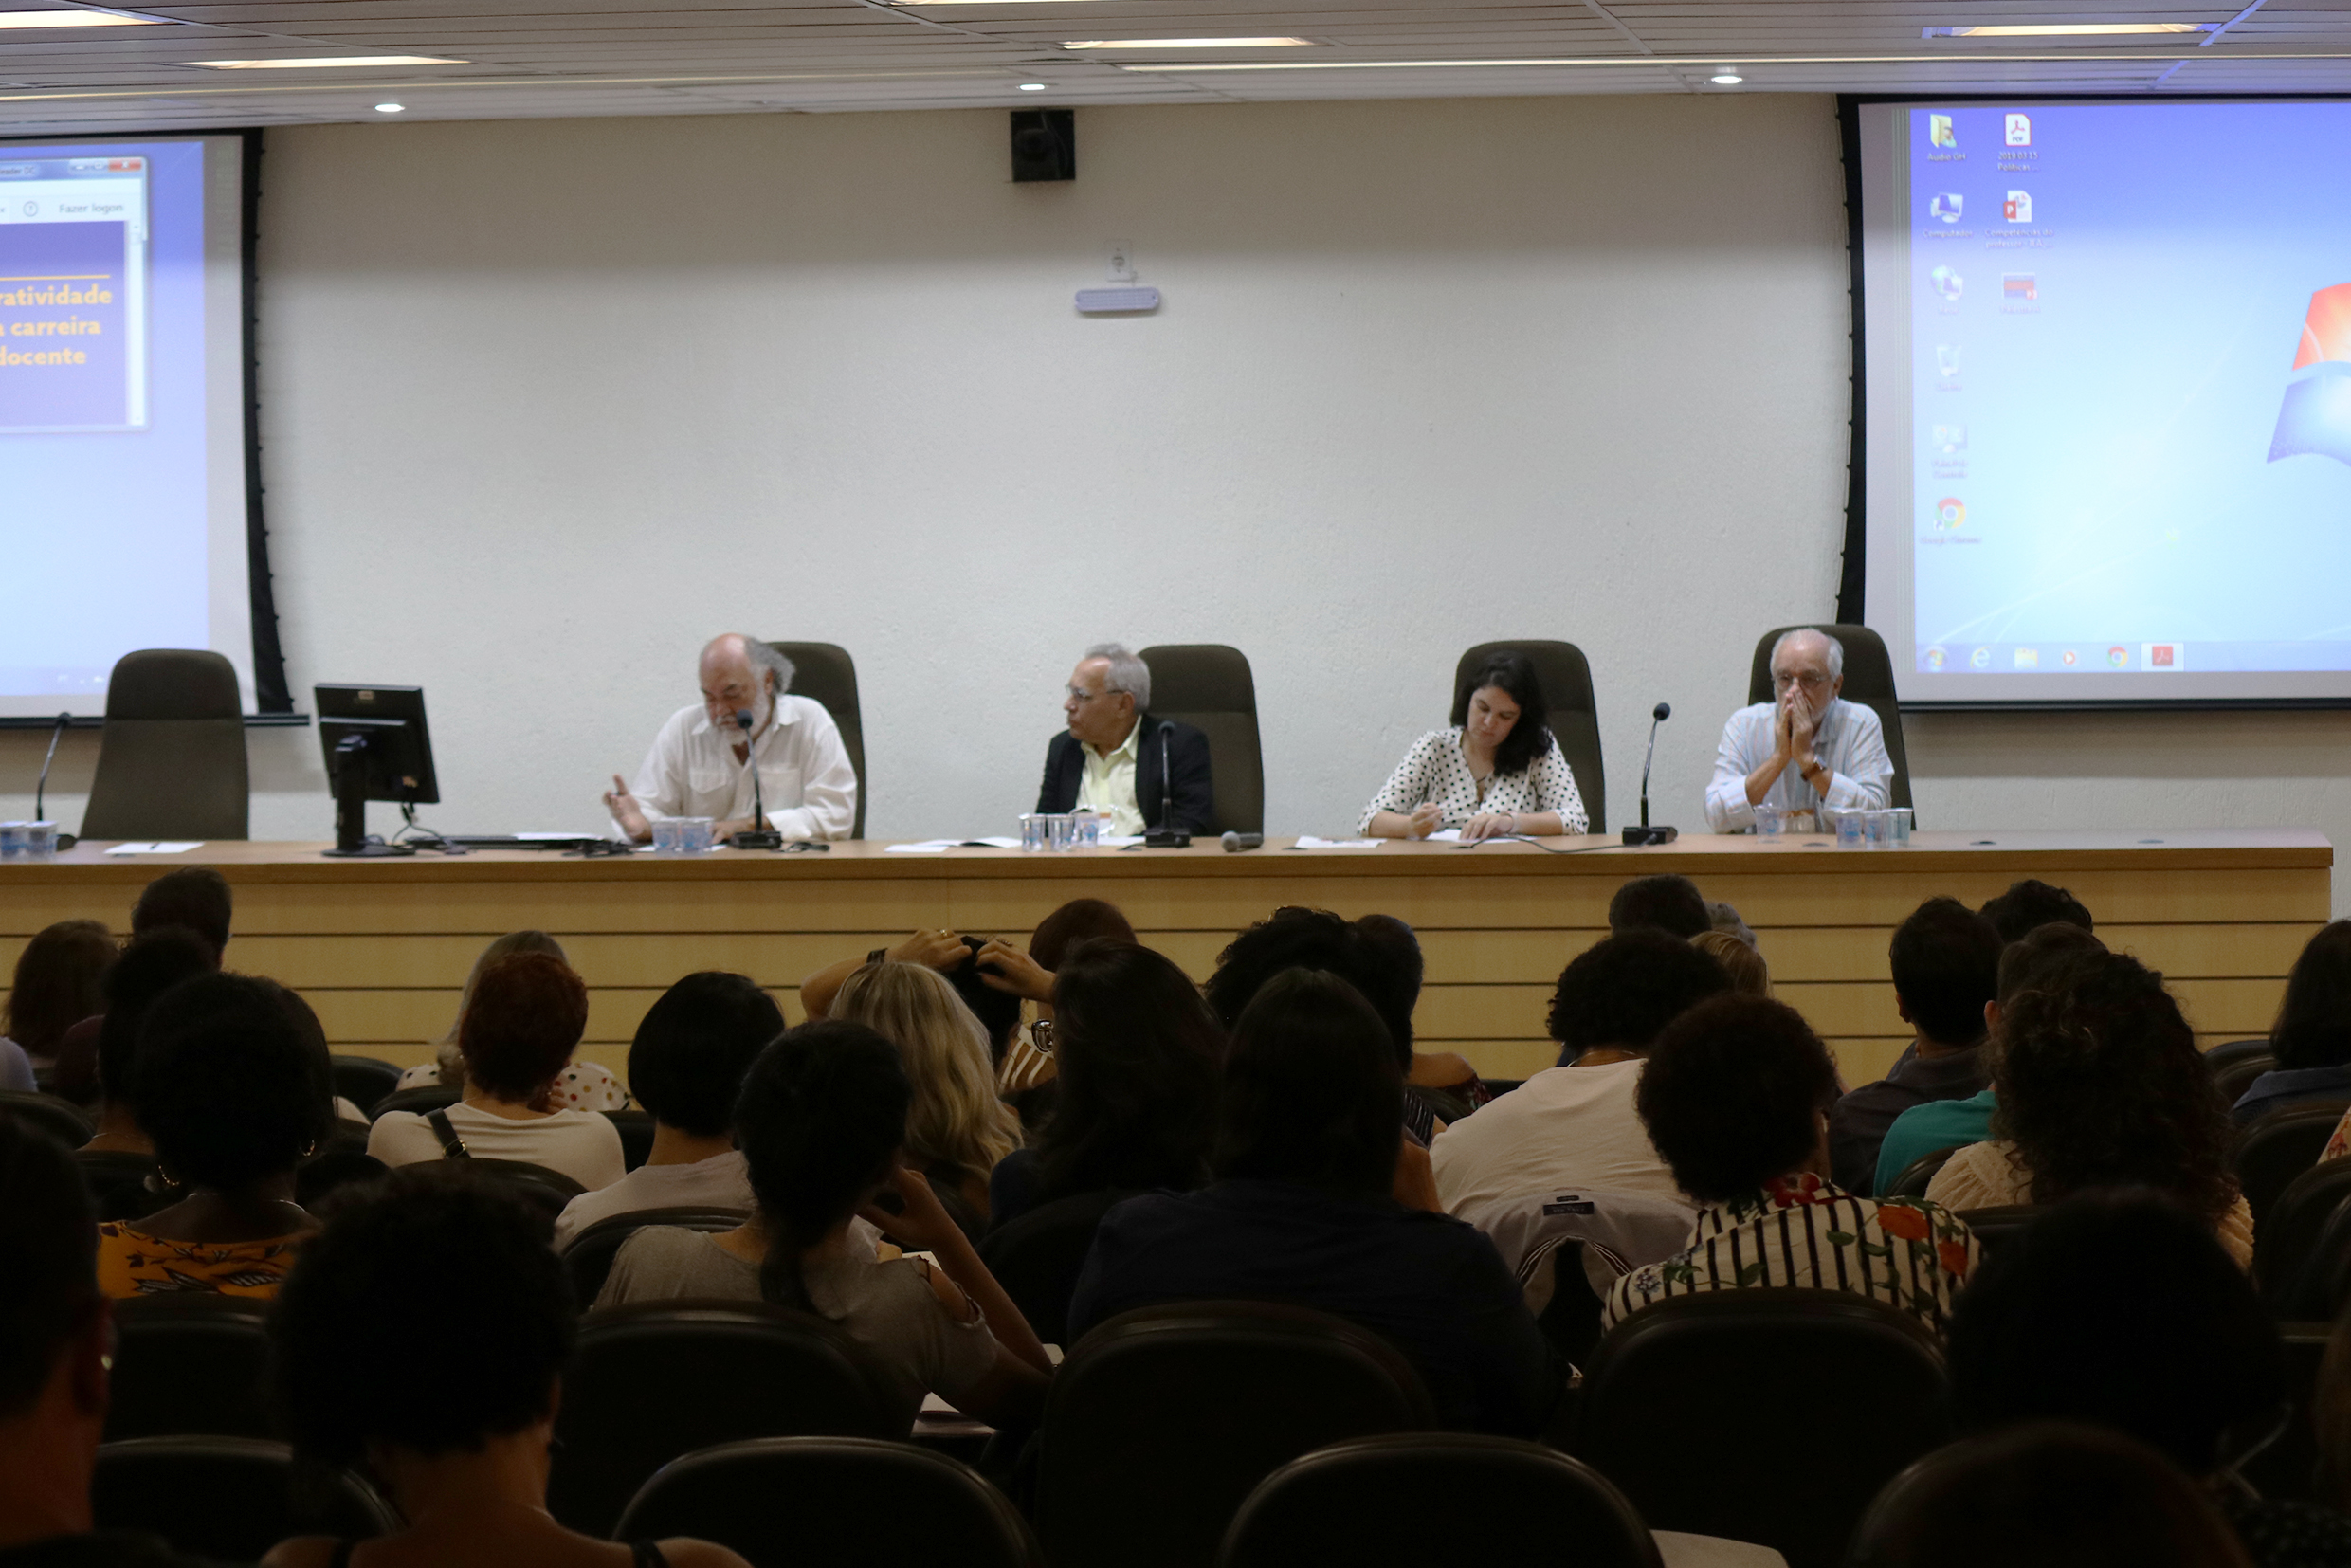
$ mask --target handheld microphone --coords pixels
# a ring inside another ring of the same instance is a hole
[[[1256,832],[1244,833],[1234,830],[1228,830],[1221,837],[1222,848],[1227,853],[1260,848],[1264,843],[1264,834]]]
[[[754,828],[733,834],[729,843],[738,849],[780,849],[783,842],[780,832],[771,830],[764,812],[763,794],[758,767],[751,744],[754,716],[750,709],[738,709],[735,714],[735,720],[744,738],[746,759],[754,784]]]
[[[1158,828],[1148,830],[1144,837],[1144,848],[1188,848],[1192,840],[1189,832],[1175,830],[1172,826],[1172,765],[1170,760],[1172,721],[1163,720],[1157,733],[1161,745],[1162,777],[1162,821]]]
[[[1622,842],[1629,846],[1672,843],[1678,836],[1678,830],[1670,826],[1650,827],[1649,792],[1657,729],[1670,715],[1670,704],[1660,701],[1652,710],[1652,727],[1649,735],[1641,786],[1641,821],[1638,827],[1628,826],[1622,830]]]

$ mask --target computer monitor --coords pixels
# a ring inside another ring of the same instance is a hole
[[[386,855],[405,851],[367,841],[364,830],[365,802],[372,800],[411,804],[436,804],[439,798],[421,687],[319,684],[314,689],[316,712],[329,780],[337,798],[337,847],[327,853],[342,857]]]

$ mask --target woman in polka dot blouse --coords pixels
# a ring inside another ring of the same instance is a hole
[[[1415,742],[1358,821],[1358,831],[1373,836],[1418,839],[1444,829],[1458,829],[1465,841],[1518,834],[1538,836],[1583,833],[1589,825],[1570,767],[1548,728],[1545,705],[1533,666],[1521,655],[1500,651],[1485,661],[1457,694],[1450,729],[1429,732]]]

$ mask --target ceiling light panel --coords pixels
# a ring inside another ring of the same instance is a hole
[[[37,29],[167,25],[160,19],[119,14],[106,11],[45,9],[41,10],[0,10],[0,29]]]
[[[1241,37],[1235,38],[1145,39],[1070,41],[1061,44],[1063,48],[1072,50],[1117,50],[1131,49],[1183,50],[1188,49],[1310,46],[1315,41],[1297,37]]]
[[[1923,37],[1973,38],[2158,35],[2196,34],[2210,30],[2207,24],[2139,22],[2131,23],[2083,23],[1959,26],[1923,28]]]
[[[409,55],[376,55],[195,61],[188,64],[208,68],[227,70],[372,67],[379,68],[469,64],[460,59]]]

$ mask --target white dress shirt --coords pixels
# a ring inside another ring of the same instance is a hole
[[[1084,771],[1075,809],[1095,811],[1111,818],[1110,831],[1120,835],[1137,835],[1146,830],[1136,792],[1140,725],[1139,717],[1121,744],[1105,755],[1089,743],[1081,743]]]
[[[775,698],[773,717],[751,743],[770,824],[788,840],[847,838],[854,823],[857,778],[835,725],[826,708],[812,700],[787,694]],[[648,821],[665,817],[750,818],[754,796],[750,768],[735,757],[736,730],[714,727],[702,705],[683,707],[664,724],[635,778],[631,791]]]
[[[1787,811],[1883,809],[1889,805],[1893,769],[1885,747],[1881,724],[1874,709],[1840,699],[1832,700],[1816,729],[1813,749],[1816,760],[1832,775],[1826,795],[1817,793],[1790,761],[1760,802]],[[1704,807],[1710,831],[1722,834],[1754,828],[1754,805],[1746,797],[1746,778],[1773,756],[1776,703],[1762,702],[1739,709],[1726,721]]]

